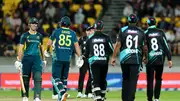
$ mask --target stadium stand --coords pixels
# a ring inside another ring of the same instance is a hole
[[[14,56],[17,51],[17,46],[19,42],[20,37],[23,33],[24,32],[28,30],[28,19],[31,17],[36,17],[39,21],[39,32],[41,32],[42,33],[44,37],[43,42],[44,46],[52,32],[52,30],[56,28],[61,17],[66,15],[70,17],[72,21],[71,29],[75,30],[77,34],[79,37],[83,35],[85,30],[88,26],[93,25],[95,21],[99,16],[103,8],[103,4],[102,6],[104,0],[2,0],[0,11],[0,30],[1,28],[0,35],[0,42],[1,46],[0,49],[2,52],[0,55],[10,56]],[[79,22],[79,19],[83,19],[81,20]]]

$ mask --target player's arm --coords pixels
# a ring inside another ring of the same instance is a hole
[[[20,39],[20,43],[19,46],[17,59],[18,61],[22,61],[22,59],[24,52],[24,46],[26,38],[27,37],[23,34]]]
[[[19,45],[17,60],[20,61],[22,61],[23,53],[24,45],[22,44]]]
[[[169,68],[173,67],[172,66],[171,53],[171,52],[167,43],[167,41],[166,37],[164,33],[162,33],[163,37],[163,48],[165,52],[165,53],[167,56]]]
[[[147,42],[147,38],[148,38],[145,32],[144,36],[144,40],[143,49],[143,61],[146,65],[147,61],[147,60],[148,56],[147,58],[148,54]]]
[[[24,34],[23,34],[20,39],[20,43],[18,52],[17,61],[15,63],[16,70],[17,68],[20,72],[21,71],[22,65],[22,63],[21,63],[24,52],[24,46],[26,38]]]
[[[44,48],[42,44],[42,40],[43,40],[41,35],[41,41],[40,50],[43,62],[44,60],[45,62],[44,50]]]
[[[109,54],[112,54],[114,52],[114,48],[111,41],[109,37],[107,38],[108,42],[107,40],[108,44],[109,48],[108,46],[109,51]]]
[[[117,37],[117,38],[114,50],[111,61],[112,66],[113,65],[115,65],[116,59],[115,59],[119,50],[121,46],[121,41],[122,35],[121,37],[122,33],[120,29],[120,32],[118,36]]]
[[[80,47],[77,41],[76,43],[75,41],[74,45],[76,52],[76,54],[79,56],[77,57],[81,56],[81,52]]]
[[[55,38],[55,32],[54,30],[48,41],[47,46],[47,50],[45,51],[49,52],[50,50],[51,45],[52,47],[53,41]]]
[[[81,56],[81,52],[80,48],[76,34],[75,35],[73,41],[74,41],[74,45],[76,52],[76,53],[78,56],[79,58]]]
[[[89,49],[90,51],[89,46],[89,38],[86,43],[86,47],[85,45],[86,49],[84,56],[87,58],[89,57]]]

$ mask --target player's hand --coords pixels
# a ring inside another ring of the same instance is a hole
[[[116,65],[116,60],[117,59],[113,58],[111,60],[111,65],[114,66]]]
[[[45,59],[43,62],[42,60],[42,64],[43,70],[44,70],[47,64],[47,61]]]
[[[171,68],[172,68],[172,61],[168,61],[168,67]]]
[[[15,64],[16,69],[20,71],[21,71],[22,67],[22,63],[20,61],[16,61]]]
[[[77,58],[79,59],[76,60],[76,64],[78,68],[81,68],[83,66],[84,62],[83,57],[81,56]]]
[[[148,62],[148,59],[147,58],[143,58],[144,65],[145,64],[149,63]]]
[[[50,53],[49,52],[48,53],[46,49],[44,52],[45,57],[50,57]]]

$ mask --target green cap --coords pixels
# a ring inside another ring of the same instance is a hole
[[[60,22],[61,24],[61,26],[65,26],[69,27],[71,23],[71,21],[69,17],[67,16],[63,16],[65,17],[62,17]]]
[[[34,17],[33,17],[29,19],[29,24],[38,24],[38,20]]]

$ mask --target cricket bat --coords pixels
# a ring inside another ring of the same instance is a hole
[[[26,94],[26,92],[23,79],[21,70],[19,70],[20,77],[20,81],[21,89],[24,95]]]

